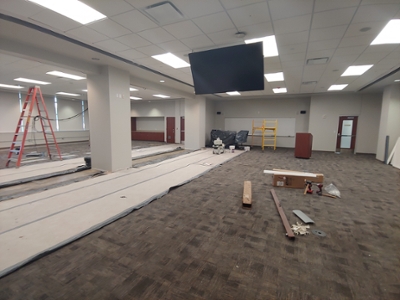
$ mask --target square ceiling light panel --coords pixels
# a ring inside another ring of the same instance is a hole
[[[46,82],[32,79],[24,78],[17,78],[13,80],[18,81],[30,83],[32,83],[40,85],[46,85],[51,84],[50,82]]]
[[[166,54],[156,55],[152,56],[152,58],[156,59],[176,69],[190,66],[190,64],[171,53],[164,53]]]
[[[184,19],[184,18],[181,12],[169,1],[164,1],[159,3],[158,3],[148,6],[147,7],[143,9],[143,12],[160,25],[164,25],[178,22]]]
[[[288,90],[284,87],[280,88],[274,88],[273,91],[275,93],[286,93],[287,91]]]
[[[343,90],[346,86],[347,88],[348,84],[341,84],[337,85],[331,85],[328,89],[328,91]]]
[[[271,57],[278,56],[278,50],[276,42],[275,35],[270,35],[272,36],[261,37],[263,38],[257,38],[246,40],[245,41],[246,44],[256,43],[259,42],[263,42],[263,53],[264,57]]]
[[[371,45],[386,44],[399,44],[400,42],[400,33],[399,35],[400,29],[400,19],[393,19],[388,22],[388,23],[378,35],[372,42]]]
[[[284,76],[283,72],[277,72],[279,73],[274,73],[264,74],[265,77],[268,82],[271,82],[284,81]]]
[[[346,70],[341,76],[358,76],[363,74],[373,66],[374,65],[361,65],[357,66],[349,66]]]
[[[59,71],[49,71],[51,72],[47,72],[46,74],[55,76],[65,78],[76,80],[82,80],[86,78],[81,76],[66,73]]]
[[[77,0],[56,0],[58,1],[50,0],[28,0],[28,1],[42,6],[82,24],[87,24],[99,20],[107,18],[106,16],[96,10],[85,4]]]

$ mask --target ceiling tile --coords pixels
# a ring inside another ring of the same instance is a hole
[[[135,33],[145,30],[158,27],[158,25],[143,14],[140,11],[136,10],[131,10],[131,11],[124,13],[111,17],[111,19]]]
[[[118,55],[127,59],[133,60],[136,59],[147,57],[147,55],[134,49],[128,49],[130,50],[126,50],[119,52],[118,51]]]
[[[282,66],[284,69],[288,69],[294,67],[300,67],[305,65],[305,60],[303,59],[299,59],[301,60],[294,60],[282,61]]]
[[[268,1],[269,6],[271,14],[273,20],[284,19],[290,18],[303,15],[310,14],[312,13],[313,5],[313,1],[307,0],[286,0],[284,1]]]
[[[284,34],[280,34],[276,35],[276,43],[277,41],[278,48],[283,46],[295,44],[303,43],[308,40],[309,31],[301,31],[303,32],[290,33]]]
[[[122,0],[111,0],[113,1],[105,0],[85,0],[84,2],[91,7],[97,10],[102,13],[108,17],[110,17],[133,9],[133,7],[124,1]]]
[[[176,52],[183,51],[188,52],[190,49],[185,45],[181,42],[177,40],[176,40],[168,42],[157,45],[168,52]]]
[[[17,6],[16,4],[16,0],[1,0],[1,4],[0,11],[3,13],[7,14],[11,13],[11,15],[18,16],[29,17],[39,13],[41,11],[45,10],[42,6],[36,5],[32,3],[25,1],[20,1]]]
[[[313,29],[318,28],[324,28],[328,27],[341,25],[345,25],[349,24],[353,17],[355,13],[357,8],[355,7],[350,7],[352,8],[339,9],[321,12],[319,13],[315,13],[313,17],[312,27]]]
[[[153,29],[149,29],[138,33],[140,36],[151,42],[155,44],[162,43],[174,40],[175,38],[165,30],[162,28],[155,28]]]
[[[38,22],[49,26],[63,32],[82,26],[81,24],[68,18],[61,15],[50,10],[46,9],[30,17],[30,19],[34,20]]]
[[[211,33],[207,35],[215,44],[216,45],[223,45],[225,46],[238,44],[242,44],[244,43],[243,39],[240,39],[235,36],[236,30],[237,29],[227,29],[229,30],[220,31],[215,33]]]
[[[378,4],[376,5],[369,5],[361,6],[357,11],[353,19],[353,23],[364,22],[367,20],[370,22],[384,21],[388,21],[393,18],[400,9],[400,4]]]
[[[93,43],[108,39],[108,37],[102,34],[101,34],[94,30],[90,28],[85,26],[80,26],[82,27],[76,28],[66,32],[66,34],[81,41]]]
[[[339,47],[350,47],[355,46],[370,45],[370,43],[374,40],[375,36],[376,35],[359,35],[361,36],[356,36],[343,38],[339,45]]]
[[[366,50],[368,46],[364,45],[362,46],[343,47],[341,47],[337,48],[335,52],[335,56],[350,55],[360,55]]]
[[[0,65],[5,65],[19,60],[21,59],[10,55],[9,55],[2,53],[0,53]]]
[[[279,54],[287,54],[300,53],[304,53],[305,55],[307,48],[307,43],[304,43],[300,44],[290,45],[279,48]]]
[[[217,1],[213,0],[200,0],[202,1],[194,0],[174,0],[173,2],[178,9],[182,12],[185,17],[191,19],[224,11],[224,9],[221,4]]]
[[[330,40],[326,40],[321,42],[310,42],[308,45],[308,51],[316,51],[329,49],[333,49],[337,48],[341,40],[339,39],[334,39]]]
[[[215,44],[205,35],[200,35],[202,36],[198,36],[189,38],[182,39],[181,41],[192,50],[201,50],[208,49],[211,47],[215,46]]]
[[[133,48],[141,47],[151,45],[151,44],[152,43],[147,40],[136,34],[127,34],[129,35],[122,36],[115,39],[116,40],[124,44]]]
[[[351,24],[349,25],[347,30],[345,34],[345,37],[350,37],[362,35],[372,35],[377,36],[385,26],[387,23],[387,21],[382,21],[378,22],[366,22]],[[371,28],[367,31],[361,31],[361,29],[368,29],[366,28]]]
[[[311,21],[311,14],[308,15],[300,16],[287,19],[282,19],[273,21],[273,23],[275,34],[299,32],[307,30],[309,30]]]
[[[157,55],[166,53],[167,52],[163,49],[155,45],[149,45],[151,46],[147,46],[138,48],[135,49],[149,56]]]
[[[347,27],[349,27],[346,25],[343,25],[339,26],[335,26],[324,28],[315,29],[311,29],[310,33],[310,37],[309,42],[322,41],[332,39],[340,39],[345,35]]]
[[[227,11],[228,10],[234,8],[240,7],[255,3],[264,2],[264,0],[220,0],[220,1]]]
[[[308,66],[306,65],[303,72],[302,79],[303,82],[310,81],[318,81],[324,72],[326,68],[326,65],[320,65]]]
[[[185,21],[168,25],[162,27],[166,30],[176,38],[179,39],[197,36],[197,35],[201,35],[203,33],[193,22],[188,20],[189,21]]]
[[[322,0],[317,0],[315,3],[314,12],[319,12],[329,10],[333,10],[343,8],[351,7],[355,7],[359,5],[360,1],[361,0],[336,0],[332,1]]]
[[[333,56],[336,49],[324,49],[326,50],[312,51],[307,51],[307,55],[306,56],[307,59],[315,58],[319,58],[326,57],[330,58]]]
[[[274,35],[274,33],[271,22],[267,22],[265,23],[261,23],[249,26],[241,27],[238,28],[238,31],[241,31],[246,33],[245,39],[249,39],[262,37],[267,36]]]
[[[280,61],[283,63],[290,61],[302,61],[304,65],[305,59],[305,53],[295,53],[293,54],[280,54]]]
[[[115,40],[111,39],[107,40],[95,43],[96,46],[105,49],[106,51],[117,52],[127,50],[129,49],[129,47]]]
[[[389,55],[385,52],[367,53],[364,52],[364,53],[359,56],[355,62],[355,64],[359,65],[366,64],[375,64],[382,60],[383,59]]]
[[[234,23],[237,27],[241,27],[248,26],[259,23],[264,23],[270,21],[268,6],[269,5],[265,2],[261,3],[258,3],[234,9],[229,10],[228,13]]]
[[[400,0],[362,0],[361,5],[378,4],[382,4],[386,3],[388,4],[393,3],[397,3],[398,5],[399,1]]]
[[[101,21],[89,24],[88,27],[92,28],[98,32],[103,34],[109,37],[110,38],[114,38],[125,35],[131,33],[131,31],[110,19],[106,19]]]
[[[204,16],[204,17],[197,18],[193,20],[200,29],[205,33],[211,33],[224,30],[229,29],[235,28],[234,25],[227,14],[225,12],[221,12],[216,14]]]

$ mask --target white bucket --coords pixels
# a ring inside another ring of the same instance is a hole
[[[250,146],[245,146],[244,149],[244,151],[250,151]]]
[[[233,153],[234,153],[235,146],[234,145],[230,145],[232,146],[229,146],[230,152]]]

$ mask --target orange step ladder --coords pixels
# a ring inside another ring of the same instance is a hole
[[[46,106],[39,86],[33,86],[35,87],[30,87],[24,103],[22,109],[21,113],[10,148],[7,160],[6,167],[9,167],[10,162],[15,162],[17,168],[20,167],[28,131],[31,119],[34,118],[34,121],[39,120],[47,150],[47,154],[50,160],[54,156],[58,156],[61,161],[63,159],[53,131]],[[37,116],[32,116],[32,115],[35,106],[37,110]],[[23,125],[25,128],[22,133],[21,129]],[[26,119],[25,126],[24,123],[25,118]]]

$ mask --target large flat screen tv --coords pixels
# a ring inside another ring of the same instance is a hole
[[[222,93],[232,91],[251,91],[264,89],[264,68],[263,45],[261,41],[260,43],[247,44],[205,51],[190,53],[189,57],[195,90],[195,94],[207,94]]]

